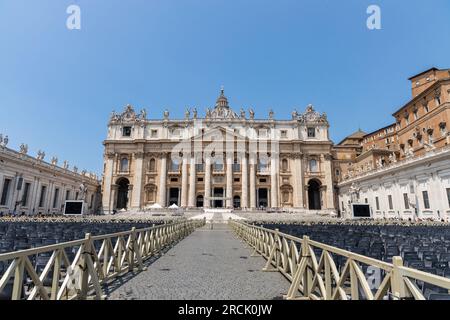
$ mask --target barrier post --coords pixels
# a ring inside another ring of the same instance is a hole
[[[309,297],[312,283],[312,277],[311,272],[309,266],[311,256],[309,250],[309,240],[310,240],[309,236],[303,236],[302,247],[302,259],[305,259],[306,267],[304,274],[303,281],[303,293],[305,297]]]
[[[391,285],[392,293],[394,300],[404,299],[407,297],[406,290],[405,281],[404,283],[402,271],[401,272],[400,267],[403,267],[403,261],[401,257],[399,256],[394,256],[392,259],[393,265],[394,267],[392,271],[391,281]]]
[[[135,245],[134,247],[135,241],[136,231],[135,233],[136,228],[132,226],[132,230],[130,236],[130,243],[128,248],[129,252],[128,254],[129,260],[129,271],[133,271],[134,267],[134,258],[135,251],[134,253]]]
[[[80,258],[81,260],[79,266],[81,270],[81,288],[80,292],[79,297],[80,300],[84,300],[87,298],[88,288],[88,284],[89,274],[86,259],[87,259],[86,255],[90,253],[86,250],[90,250],[89,246],[91,241],[91,234],[86,232],[85,236],[85,240],[83,244],[82,243],[83,248],[82,253]]]

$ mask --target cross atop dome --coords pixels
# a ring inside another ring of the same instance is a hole
[[[220,92],[220,96],[218,98],[216,102],[215,108],[221,107],[222,108],[229,108],[228,101],[224,94],[224,87],[222,84]]]
[[[220,96],[217,98],[215,106],[213,110],[208,110],[206,116],[207,119],[229,119],[238,118],[237,114],[229,107],[228,101],[225,95],[224,94],[224,87],[222,84],[220,92]]]

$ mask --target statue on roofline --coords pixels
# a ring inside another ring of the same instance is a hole
[[[255,115],[254,111],[251,107],[249,110],[250,119],[252,119],[253,120]]]
[[[246,113],[244,109],[244,108],[241,107],[240,111],[240,115],[241,119],[245,119],[246,117]]]

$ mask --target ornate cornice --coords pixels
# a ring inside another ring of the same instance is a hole
[[[144,153],[142,152],[138,152],[134,153],[134,158],[139,159],[143,159],[144,157]]]
[[[105,155],[107,159],[114,159],[116,157],[116,153],[112,152],[107,152]]]
[[[149,152],[145,153],[145,155],[147,158],[161,158],[166,155],[167,155],[167,152]]]
[[[291,153],[290,156],[290,158],[295,159],[303,159],[304,155],[303,153],[295,152],[296,153]]]

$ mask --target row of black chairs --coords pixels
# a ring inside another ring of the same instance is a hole
[[[125,223],[81,222],[0,222],[0,254],[3,253],[50,245],[84,238],[86,233],[90,233],[93,235],[99,235],[131,230],[132,227],[141,228],[149,227],[154,223],[133,223],[129,222]],[[51,256],[51,252],[45,252],[35,256],[29,257],[38,274],[42,272]],[[10,299],[13,281],[11,280],[0,294],[0,300]],[[66,253],[70,261],[74,260],[78,247],[66,248]],[[0,277],[5,273],[10,261],[2,261],[0,264]],[[44,281],[44,285],[51,285],[51,270],[48,277]],[[25,277],[24,282],[24,287],[31,283],[30,277]],[[101,242],[98,241],[93,243],[98,251],[100,248]],[[116,242],[113,238],[113,246]],[[26,291],[23,291],[24,296]]]
[[[113,233],[121,231],[129,230],[133,227],[140,228],[148,227],[152,225],[151,223],[117,223],[73,222],[48,223],[42,222],[0,222],[0,253],[27,249],[29,248],[42,246],[84,238],[86,233],[90,233],[93,235],[97,235]]]

